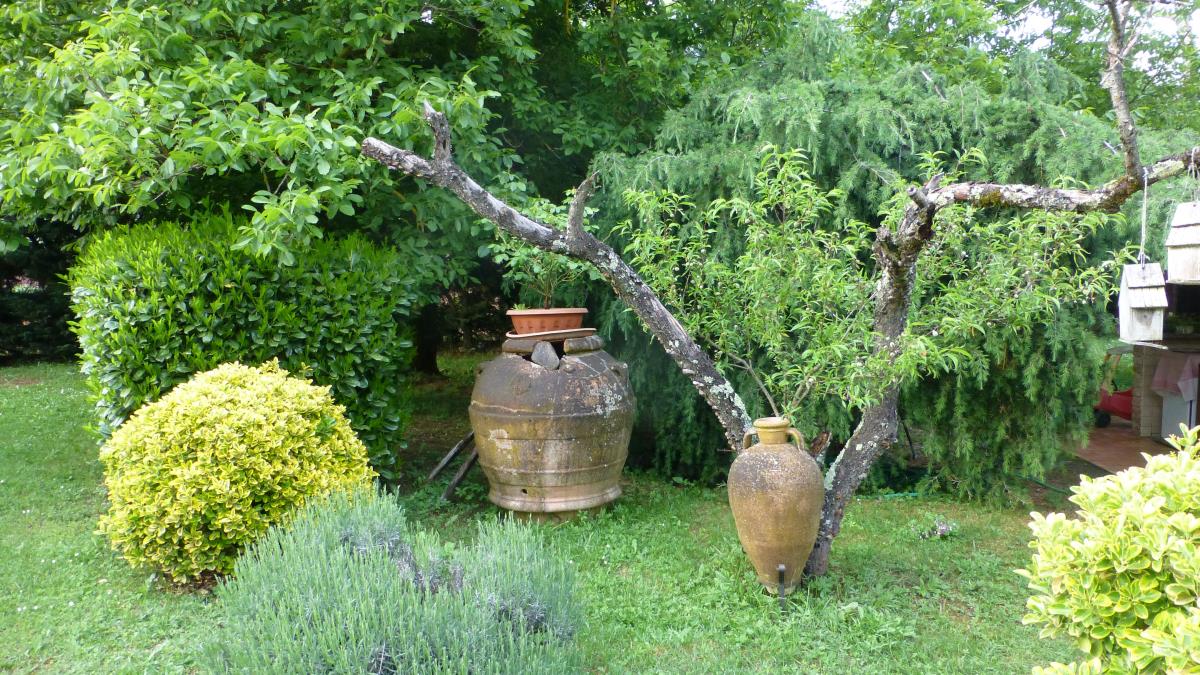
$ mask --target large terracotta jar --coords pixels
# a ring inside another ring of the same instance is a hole
[[[621,495],[620,479],[633,426],[635,401],[625,365],[603,351],[603,340],[596,335],[556,342],[533,339],[510,339],[504,343],[502,355],[478,368],[469,414],[481,466],[489,482],[489,499],[501,508],[532,514],[567,514],[604,505]]]
[[[802,436],[785,418],[769,417],[755,420],[754,431],[747,433],[743,442],[744,449],[733,462],[728,476],[728,494],[740,541],[756,570],[758,580],[772,593],[780,590],[779,567],[783,566],[783,592],[788,592],[799,583],[804,566],[816,540],[824,494],[821,472],[813,458],[807,453]],[[760,442],[749,445],[756,434]]]

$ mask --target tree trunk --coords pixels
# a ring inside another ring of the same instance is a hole
[[[431,376],[439,377],[443,375],[438,368],[437,357],[444,335],[445,329],[441,307],[440,303],[435,301],[423,307],[418,315],[415,339],[415,345],[416,351],[413,362],[413,367],[416,372]]]
[[[846,507],[877,460],[897,439],[899,421],[898,408],[900,388],[898,383],[892,383],[884,391],[880,400],[864,409],[858,425],[841,452],[827,471],[825,500],[823,505],[817,539],[805,569],[806,576],[820,576],[827,572],[834,538],[839,534]],[[925,243],[931,235],[932,214],[926,225],[924,208],[910,206],[898,231],[893,232],[883,225],[877,236],[875,253],[881,272],[874,294],[875,351],[893,360],[900,354],[900,341],[906,328],[912,301],[911,294],[916,276],[916,263]]]

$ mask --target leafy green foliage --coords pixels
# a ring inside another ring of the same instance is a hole
[[[505,136],[522,153],[524,171],[544,196],[554,197],[577,185],[586,176],[593,153],[608,151],[634,153],[646,149],[667,110],[685,102],[702,82],[754,60],[782,40],[801,5],[781,0],[738,0],[716,3],[705,0],[678,0],[671,2],[615,2],[599,0],[568,0],[562,3],[534,2],[526,15],[539,57],[532,64],[538,90],[501,100]]]
[[[1195,2],[1153,3],[1130,2],[1129,29],[1139,37],[1130,45],[1125,68],[1126,88],[1134,114],[1143,129],[1189,129],[1200,132],[1200,122],[1190,107],[1200,94],[1200,50],[1195,31]],[[1056,62],[1080,78],[1084,84],[1081,106],[1105,113],[1111,109],[1110,93],[1099,84],[1095,71],[1103,61],[1109,35],[1109,15],[1103,6],[1075,0],[1038,0],[1032,3],[1011,3],[1026,13],[1039,13],[1053,17],[1045,29],[1022,36],[1025,44],[1037,43]],[[1143,153],[1143,160],[1151,159]]]
[[[859,402],[868,395],[862,387],[876,375],[846,365],[862,354],[869,337],[869,281],[855,256],[870,243],[866,228],[853,222],[841,233],[820,229],[818,223],[828,216],[838,195],[820,190],[811,182],[799,153],[766,154],[756,181],[756,202],[741,198],[719,199],[698,208],[684,197],[662,192],[626,193],[640,214],[636,226],[631,220],[621,232],[630,237],[624,252],[693,335],[712,347],[725,370],[741,368],[758,380],[774,412],[810,423],[802,404],[811,396],[815,400],[842,395]],[[717,252],[732,232],[745,233],[740,256],[724,261]]]
[[[573,577],[570,568],[543,543],[531,527],[510,522],[481,521],[476,541],[470,547],[453,547],[407,525],[400,505],[392,498],[365,491],[312,502],[289,526],[274,528],[238,562],[234,576],[217,591],[225,621],[206,653],[209,667],[218,672],[439,673],[561,673],[578,671],[578,655],[571,642],[579,619],[573,596]]]
[[[872,61],[880,63],[913,62],[928,65],[933,72],[963,75],[995,88],[1002,81],[1006,64],[1005,56],[1012,51],[1012,42],[998,31],[1009,3],[984,0],[870,0],[855,7],[849,15],[849,22],[855,32],[870,48],[862,52]]]
[[[515,292],[519,298],[535,300],[539,308],[553,307],[557,297],[568,306],[582,306],[586,287],[582,282],[586,280],[600,281],[601,277],[591,265],[576,259],[530,246],[506,233],[499,232],[495,243],[487,247],[493,260],[505,266],[503,277],[504,290],[511,293]],[[558,229],[566,229],[568,206],[536,198],[522,212],[537,221]],[[584,229],[591,229],[585,223]]]
[[[1101,373],[1104,344],[1095,334],[1106,328],[1100,311],[1112,296],[1117,266],[1113,259],[1090,265],[1086,246],[1100,230],[1114,228],[1114,217],[1099,213],[1079,217],[1034,211],[1004,219],[981,218],[977,210],[956,207],[939,214],[936,237],[923,255],[914,292],[915,306],[908,331],[921,358],[940,351],[948,356],[938,377],[907,378],[903,398],[904,416],[920,425],[921,452],[932,466],[926,482],[959,497],[1023,500],[1019,476],[1041,478],[1060,461],[1064,445],[1082,442],[1093,421],[1092,410]]]
[[[618,303],[605,303],[595,322],[613,332],[606,349],[631,360],[630,381],[638,395],[634,430],[631,436],[629,466],[654,468],[664,477],[694,479],[709,485],[719,480],[732,460],[732,453],[725,453],[724,431],[703,398],[696,395],[692,384],[654,339],[634,326],[630,326]],[[762,412],[763,404],[751,398],[749,406],[754,413]],[[729,372],[734,382],[741,383],[740,372]],[[747,383],[741,390],[752,391],[753,383]]]
[[[385,168],[358,155],[360,140],[371,135],[424,153],[430,145],[420,106],[427,100],[453,120],[458,161],[503,197],[519,203],[539,192],[554,198],[583,178],[592,152],[613,149],[632,152],[644,147],[667,107],[683,102],[695,80],[759,55],[778,38],[795,4],[779,0],[745,0],[724,3],[690,0],[669,3],[535,2],[528,0],[455,0],[451,2],[345,0],[273,4],[252,0],[202,0],[190,3],[16,0],[0,9],[0,183],[0,250],[17,245],[21,231],[37,227],[34,217],[49,218],[87,229],[148,217],[178,218],[203,201],[251,212],[235,244],[256,253],[273,253],[286,263],[324,230],[367,229],[422,248],[431,264],[422,268],[432,283],[449,287],[469,280],[477,250],[491,238],[491,230],[451,196],[390,175]],[[511,172],[528,160],[531,183]]]
[[[139,2],[113,7],[97,2],[78,12],[80,20],[60,29],[49,47],[0,71],[8,92],[0,129],[6,159],[0,164],[0,190],[8,215],[38,214],[89,226],[108,224],[141,212],[184,213],[203,198],[215,198],[252,212],[236,244],[256,253],[278,252],[284,262],[320,234],[320,223],[350,218],[373,228],[396,219],[479,232],[463,210],[450,208],[445,197],[415,195],[404,201],[382,187],[388,180],[384,168],[359,156],[358,141],[368,133],[413,142],[424,130],[417,108],[426,98],[453,115],[468,166],[486,166],[490,174],[517,161],[485,131],[491,114],[483,107],[504,75],[526,83],[532,51],[521,18],[524,2],[459,3],[447,11],[427,11],[423,3],[394,0],[384,4],[350,1],[334,3],[318,2],[267,8],[253,1],[155,5]],[[454,58],[455,45],[467,35],[489,56],[474,59]],[[19,5],[5,13],[12,23],[30,20]]]
[[[192,375],[228,361],[258,363],[277,357],[285,367],[331,387],[334,398],[344,406],[355,430],[371,450],[371,462],[385,478],[394,475],[408,408],[406,376],[412,354],[409,332],[410,310],[419,297],[414,282],[421,275],[413,259],[355,237],[317,242],[297,257],[295,266],[281,267],[272,260],[233,250],[238,224],[228,214],[204,216],[187,228],[173,223],[156,223],[103,233],[88,246],[69,275],[84,367],[95,397],[97,429],[106,438],[136,409]]]
[[[199,374],[138,411],[112,435],[100,452],[111,508],[100,520],[99,528],[131,564],[152,566],[177,581],[193,580],[207,573],[228,574],[242,548],[291,515],[291,511],[312,496],[369,484],[374,474],[368,467],[366,447],[358,440],[328,390],[291,376],[274,361],[256,368],[233,363]]]
[[[851,9],[847,23],[872,49],[861,55],[872,68],[887,68],[886,64],[907,63],[919,64],[929,72],[976,79],[994,92],[1006,87],[1017,69],[1026,71],[1027,50],[1034,49],[1044,55],[1056,71],[1070,73],[1073,105],[1103,117],[1111,111],[1110,93],[1102,86],[1097,73],[1104,64],[1111,27],[1109,13],[1104,4],[1070,0],[1035,0],[1031,3],[1005,0],[870,0]],[[1142,129],[1200,129],[1190,107],[1200,89],[1200,54],[1194,29],[1195,3],[1131,2],[1127,30],[1139,37],[1128,46],[1124,76],[1131,105]]]
[[[807,159],[794,152],[767,152],[754,183],[753,198],[717,199],[702,207],[669,192],[627,192],[640,217],[619,231],[629,239],[624,251],[692,334],[711,347],[723,369],[748,371],[775,413],[785,415],[814,431],[823,427],[845,435],[856,411],[874,402],[892,383],[908,383],[920,394],[920,383],[941,375],[947,383],[930,409],[914,407],[923,428],[929,428],[928,455],[961,493],[976,496],[1013,471],[1041,474],[1057,459],[1057,435],[1080,424],[1100,365],[1093,342],[1078,341],[1079,328],[1059,317],[1062,308],[1104,301],[1113,290],[1110,265],[1088,266],[1083,243],[1108,217],[1101,215],[1077,217],[1036,213],[1004,219],[979,219],[971,208],[950,207],[940,215],[937,238],[922,260],[912,297],[918,304],[895,356],[874,353],[872,272],[862,261],[869,260],[874,236],[865,224],[831,217],[841,194],[820,189],[807,173]],[[1041,384],[1047,366],[1035,328],[1060,322],[1046,349],[1051,360],[1065,359],[1076,372]],[[981,398],[985,387],[1016,389],[1026,394],[999,411],[992,407],[965,409]],[[905,205],[903,189],[884,214],[885,226],[896,227]],[[999,414],[1004,421],[965,444],[958,437]],[[1023,356],[1005,353],[1032,333],[1033,348]],[[730,242],[732,232],[744,233],[744,242]],[[1071,421],[1047,424],[1046,409],[1054,411],[1049,419]],[[730,248],[741,251],[736,257],[721,254]]]
[[[984,332],[961,337],[959,344],[972,358],[962,359],[955,370],[945,376],[909,382],[903,393],[905,419],[921,426],[912,430],[922,455],[931,465],[922,486],[936,488],[959,497],[1005,501],[1026,501],[1023,477],[1042,478],[1062,460],[1065,447],[1083,442],[1093,423],[1092,408],[1101,374],[1105,340],[1096,337],[1094,320],[1085,313],[1056,311],[1049,305],[1043,305],[1038,327],[1015,328],[996,321]],[[913,459],[904,447],[901,460]]]
[[[1070,499],[1078,506],[1075,518],[1060,513],[1032,514],[1033,556],[1029,568],[1018,572],[1028,579],[1031,593],[1024,622],[1042,625],[1042,636],[1070,636],[1090,659],[1070,666],[1053,664],[1048,673],[1173,673],[1193,671],[1200,660],[1200,526],[1200,485],[1195,478],[1200,470],[1200,431],[1197,427],[1172,440],[1176,453],[1149,457],[1144,468],[1133,468],[1098,479],[1084,478]]]

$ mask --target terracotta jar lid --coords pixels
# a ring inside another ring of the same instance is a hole
[[[605,343],[602,337],[598,335],[591,335],[583,338],[571,338],[564,340],[564,352],[568,354],[580,354],[604,349]],[[502,352],[506,353],[526,355],[531,354],[536,344],[541,341],[554,342],[543,338],[526,338],[518,337],[507,339],[502,346]]]

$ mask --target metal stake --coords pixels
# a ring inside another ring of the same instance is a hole
[[[474,432],[472,431],[454,445],[452,449],[444,457],[431,472],[426,479],[428,481],[436,477],[467,444],[472,442],[474,437]]]
[[[786,566],[783,564],[779,564],[777,569],[778,571],[778,591],[781,614],[786,614],[785,578]]]

